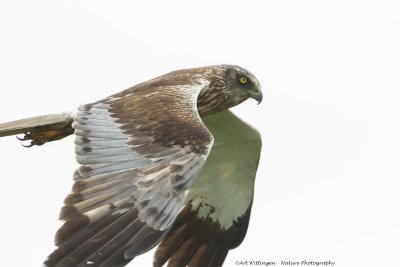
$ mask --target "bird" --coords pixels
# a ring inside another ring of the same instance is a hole
[[[23,134],[19,139],[29,143],[26,147],[39,146],[74,134],[75,154],[79,166],[73,175],[74,182],[71,192],[65,199],[59,218],[64,222],[55,235],[56,248],[44,262],[44,266],[125,266],[136,257],[148,251],[158,245],[153,260],[154,267],[159,267],[166,264],[171,267],[188,266],[222,266],[229,251],[242,243],[247,232],[253,199],[255,179],[261,152],[261,137],[259,132],[236,116],[228,109],[250,98],[260,103],[263,97],[260,84],[254,75],[244,68],[234,65],[213,65],[202,67],[177,70],[139,84],[93,103],[81,105],[76,110],[24,119],[0,124],[0,137]]]

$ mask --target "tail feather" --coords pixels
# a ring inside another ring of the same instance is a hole
[[[74,131],[72,127],[73,117],[73,112],[64,112],[62,113],[52,114],[24,119],[0,124],[0,137],[3,137],[13,135],[24,134],[24,138],[19,139],[24,141],[27,140],[31,140],[31,144],[29,146],[37,145],[41,145],[47,142],[58,140],[63,138],[73,133]]]

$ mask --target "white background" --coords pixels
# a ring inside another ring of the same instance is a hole
[[[387,0],[283,1],[135,1],[69,1],[1,1],[0,6],[0,122],[74,109],[79,105],[100,99],[143,81],[176,69],[223,63],[237,64],[251,70],[263,84],[264,102],[258,106],[252,99],[234,109],[239,116],[257,128],[262,133],[263,149],[256,184],[254,205],[248,233],[242,245],[229,253],[224,266],[235,266],[235,260],[286,261],[308,261],[331,260],[338,266],[399,266],[400,236],[399,195],[400,162],[400,2]],[[63,200],[72,186],[72,174],[77,165],[74,160],[73,137],[26,150],[15,137],[0,138],[1,182],[0,202],[1,210],[0,228],[1,266],[39,266],[53,249],[53,236],[61,224],[57,219]],[[151,252],[135,259],[129,266],[150,266],[153,257]]]

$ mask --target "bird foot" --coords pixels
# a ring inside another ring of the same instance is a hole
[[[66,134],[66,132],[61,130],[46,130],[44,131],[33,131],[25,133],[23,137],[21,138],[17,136],[17,139],[21,141],[26,141],[31,140],[31,141],[29,145],[22,145],[25,147],[40,146],[47,142],[58,140],[59,140],[65,137],[71,133]]]

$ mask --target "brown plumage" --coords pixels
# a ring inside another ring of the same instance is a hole
[[[155,253],[154,267],[162,267],[169,259],[169,266],[221,266],[229,250],[238,246],[243,240],[246,233],[249,220],[251,207],[249,207],[245,214],[238,218],[228,230],[221,231],[221,226],[217,223],[213,222],[211,218],[203,220],[197,216],[197,210],[192,210],[189,202],[180,213],[168,235],[162,242]]]
[[[257,168],[261,145],[259,134],[225,109],[236,105],[251,97],[260,102],[262,97],[257,79],[248,71],[237,66],[221,65],[175,71],[132,87],[102,100],[79,107],[78,111],[38,117],[0,125],[0,136],[25,133],[24,140],[31,140],[31,145],[38,145],[63,138],[74,131],[77,161],[80,165],[73,176],[75,181],[71,193],[66,200],[59,217],[65,222],[56,235],[57,248],[47,259],[45,266],[124,266],[135,257],[151,249],[164,239],[156,255],[155,266],[160,266],[169,260],[169,266],[218,266],[222,264],[229,250],[240,244],[246,233],[252,199],[255,173]],[[221,188],[220,193],[226,195],[228,201],[239,201],[238,209],[232,209],[229,204],[216,202],[214,198],[219,189],[206,190],[207,184],[215,183],[224,184],[231,181],[233,185]],[[208,167],[199,174],[209,154],[211,159]],[[229,179],[225,173],[240,167]],[[225,158],[229,158],[228,166],[219,164]],[[214,138],[219,141],[213,147]],[[214,174],[208,175],[210,169]]]

